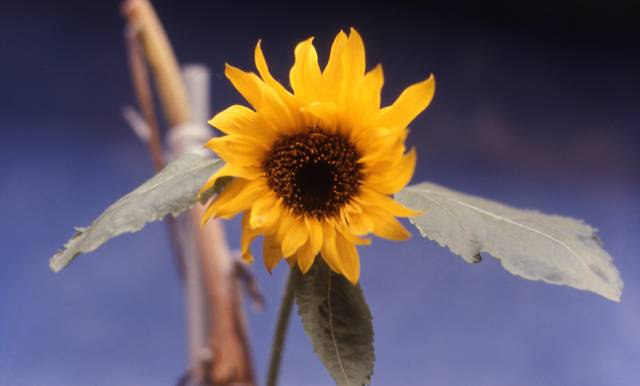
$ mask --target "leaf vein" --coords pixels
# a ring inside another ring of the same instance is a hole
[[[342,373],[348,386],[351,386],[351,384],[345,370],[340,354],[337,341],[335,337],[335,333],[334,329],[332,308],[331,295],[331,276],[332,274],[330,270],[328,272],[328,287],[327,298],[328,304],[329,324],[331,335],[331,337],[339,366]]]

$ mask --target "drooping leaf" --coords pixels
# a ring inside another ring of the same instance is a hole
[[[106,209],[88,228],[76,228],[76,232],[63,249],[57,252],[50,260],[50,267],[53,271],[58,272],[70,263],[78,254],[92,252],[110,239],[127,232],[135,232],[141,230],[147,223],[159,220],[170,213],[175,216],[195,204],[197,200],[196,195],[200,188],[213,173],[223,165],[222,161],[215,159],[209,159],[193,154],[188,154],[168,164],[164,169],[133,191],[123,197]]]
[[[322,259],[317,258],[312,268],[304,276],[299,270],[295,295],[305,332],[311,339],[314,349],[338,386],[360,386],[370,384],[375,359],[373,341],[372,317],[360,286],[354,286],[341,275],[332,272]]]
[[[602,244],[596,235],[596,230],[581,221],[559,216],[543,214],[537,211],[516,209],[493,201],[457,192],[432,183],[425,182],[407,188],[396,195],[396,199],[411,208],[425,212],[411,220],[423,236],[435,241],[471,263],[480,262],[480,252],[486,252],[499,259],[504,268],[511,273],[530,280],[540,280],[554,284],[559,284],[594,292],[611,300],[620,301],[623,284],[611,256],[602,248]]]

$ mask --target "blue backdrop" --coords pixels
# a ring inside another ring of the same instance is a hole
[[[492,258],[473,266],[417,235],[410,242],[398,244],[376,240],[373,247],[362,248],[362,284],[374,315],[377,355],[373,385],[612,385],[637,386],[640,334],[639,237],[640,230],[639,49],[630,36],[637,31],[634,2],[539,4],[522,6],[497,3],[407,6],[397,2],[380,5],[313,3],[292,5],[182,1],[155,1],[181,62],[203,62],[212,68],[213,112],[241,100],[223,76],[224,61],[250,70],[254,45],[259,38],[276,75],[286,80],[295,43],[313,34],[323,60],[337,30],[356,26],[365,39],[370,64],[384,63],[386,79],[384,101],[389,102],[406,86],[434,72],[438,83],[434,103],[412,126],[409,142],[418,148],[419,164],[414,181],[431,180],[456,189],[515,205],[580,218],[600,229],[600,235],[620,270],[626,285],[620,305],[592,294],[512,277]],[[0,386],[172,385],[186,367],[184,301],[163,225],[154,224],[137,234],[117,238],[95,253],[82,257],[60,275],[48,271],[48,258],[72,233],[72,226],[86,225],[107,205],[146,179],[153,171],[145,149],[118,115],[122,106],[134,102],[124,52],[122,22],[116,1],[9,2],[0,5],[0,132]],[[261,314],[249,313],[251,341],[260,378],[264,376],[278,302],[287,268],[280,265],[270,277],[258,263],[252,268],[267,298],[267,309]],[[297,321],[293,322],[287,344],[281,385],[332,385]],[[236,220],[226,226],[233,246],[239,246],[239,225]]]

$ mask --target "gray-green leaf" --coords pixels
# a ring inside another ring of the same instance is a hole
[[[304,330],[311,339],[314,349],[338,386],[360,386],[369,384],[373,370],[375,357],[374,352],[372,318],[361,288],[353,285],[341,275],[335,273],[318,257],[312,268],[304,275],[298,271],[296,298]]]
[[[123,197],[109,207],[87,228],[76,228],[76,232],[63,249],[57,252],[50,260],[50,267],[53,271],[58,272],[70,263],[78,254],[92,252],[110,239],[127,232],[136,232],[142,229],[147,223],[159,220],[170,213],[175,216],[192,206],[197,202],[196,194],[200,188],[213,173],[223,165],[222,161],[215,159],[209,159],[193,154],[188,154],[168,164],[168,165],[157,174],[133,191]]]
[[[547,215],[534,211],[517,209],[489,200],[464,194],[430,183],[426,182],[408,187],[395,197],[406,206],[425,212],[412,220],[423,236],[435,241],[471,263],[480,262],[480,252],[489,253],[498,259],[507,271],[530,280],[540,280],[550,283],[570,286],[578,289],[591,291],[614,301],[620,301],[623,284],[610,255],[602,248],[602,244],[595,234],[596,230],[581,221],[559,216]]]

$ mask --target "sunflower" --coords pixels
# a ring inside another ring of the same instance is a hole
[[[381,91],[384,79],[381,64],[366,72],[364,43],[357,30],[351,29],[349,35],[341,31],[334,40],[326,67],[321,71],[312,37],[300,43],[295,47],[295,62],[290,71],[291,92],[271,76],[259,40],[255,49],[255,62],[259,76],[226,64],[225,75],[254,109],[236,104],[217,114],[209,123],[227,135],[211,139],[206,145],[227,163],[203,185],[202,191],[209,190],[220,177],[232,177],[231,181],[219,195],[210,202],[203,217],[203,223],[212,218],[228,219],[243,213],[241,249],[244,261],[254,261],[249,246],[256,237],[263,236],[263,257],[266,268],[271,271],[283,257],[292,265],[296,264],[304,274],[309,270],[317,256],[321,256],[332,270],[343,275],[354,284],[358,282],[360,271],[359,255],[356,246],[370,244],[369,234],[392,240],[405,240],[411,236],[396,218],[419,214],[395,201],[391,196],[405,187],[412,177],[416,163],[415,149],[406,152],[407,125],[428,106],[433,96],[435,84],[432,76],[405,89],[392,105],[381,108]]]

